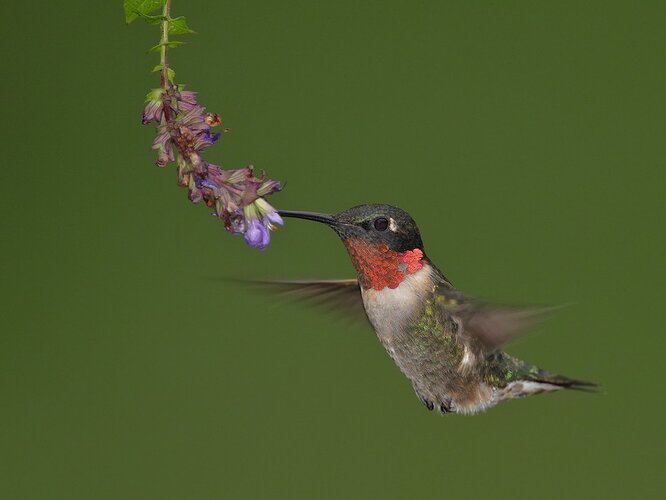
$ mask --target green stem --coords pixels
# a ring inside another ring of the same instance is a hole
[[[163,13],[164,19],[161,25],[161,38],[160,42],[161,46],[161,55],[160,60],[162,69],[161,72],[161,85],[165,92],[164,105],[164,113],[167,123],[171,123],[172,117],[170,102],[168,95],[169,85],[167,52],[169,39],[168,35],[169,29],[170,10],[171,6],[171,0],[166,0],[163,9]]]

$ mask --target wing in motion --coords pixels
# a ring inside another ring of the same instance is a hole
[[[503,306],[484,303],[468,297],[445,282],[438,284],[435,292],[438,303],[445,314],[453,317],[461,328],[458,334],[467,335],[479,342],[485,352],[489,353],[498,349],[505,344],[527,333],[540,322],[548,318],[550,314],[559,309],[559,307],[546,307],[534,308]]]
[[[343,318],[361,322],[367,322],[367,317],[365,312],[358,282],[356,279],[346,279],[342,280],[322,280],[256,281],[252,283],[287,299],[303,301],[308,304],[328,309],[336,312]]]

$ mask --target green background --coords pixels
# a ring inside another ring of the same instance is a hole
[[[2,227],[0,355],[0,499],[410,498],[655,498],[664,489],[664,164],[665,2],[551,1],[286,1],[174,1],[173,14],[186,16],[197,34],[171,56],[178,80],[189,83],[209,110],[219,111],[230,131],[206,157],[231,169],[252,163],[289,184],[270,201],[280,208],[335,212],[363,202],[386,202],[406,208],[419,223],[429,255],[458,287],[474,295],[512,303],[574,303],[533,335],[508,348],[510,352],[554,371],[605,383],[606,394],[561,393],[512,402],[472,418],[427,413],[370,331],[296,304],[275,303],[270,297],[223,282],[223,277],[349,277],[354,272],[336,236],[325,227],[291,219],[264,253],[247,247],[175,185],[175,171],[153,167],[152,128],[139,125],[143,96],[159,79],[149,72],[157,58],[145,50],[158,41],[158,29],[138,23],[125,27],[120,1],[16,3],[4,5],[2,60]]]

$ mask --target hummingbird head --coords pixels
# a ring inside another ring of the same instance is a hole
[[[280,211],[280,215],[311,220],[327,224],[340,236],[355,266],[361,286],[366,289],[371,288],[380,290],[386,287],[395,288],[405,279],[408,274],[416,272],[423,267],[422,260],[424,256],[423,243],[416,223],[408,213],[399,208],[384,204],[367,204],[353,207],[337,214],[331,215],[308,212]]]

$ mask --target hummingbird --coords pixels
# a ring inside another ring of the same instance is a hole
[[[357,314],[366,316],[388,354],[411,383],[416,394],[426,408],[444,413],[475,414],[507,400],[564,389],[595,390],[598,384],[554,374],[514,357],[499,349],[506,343],[524,333],[550,310],[496,306],[477,301],[457,290],[432,261],[427,257],[419,230],[413,218],[402,209],[386,204],[363,204],[333,215],[296,211],[279,211],[280,216],[304,219],[326,224],[337,233],[347,250],[357,274],[357,279],[317,281],[272,282],[287,291],[324,303],[343,305],[346,315]]]

